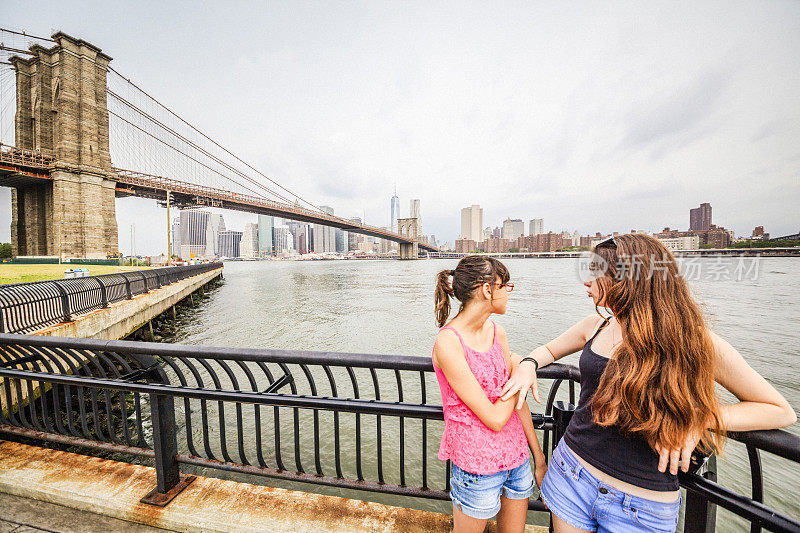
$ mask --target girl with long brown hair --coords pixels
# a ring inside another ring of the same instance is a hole
[[[503,400],[518,394],[518,402],[524,402],[524,391],[531,387],[538,402],[536,370],[580,349],[581,390],[578,405],[562,440],[553,453],[542,488],[542,497],[552,513],[556,533],[591,531],[675,531],[681,502],[677,474],[679,468],[687,472],[692,452],[698,446],[706,452],[721,452],[725,432],[777,428],[793,424],[797,417],[788,402],[752,368],[730,344],[710,331],[680,272],[673,256],[656,238],[641,234],[627,234],[602,242],[594,249],[593,276],[584,283],[597,311],[526,357],[503,388]],[[715,381],[737,396],[740,402],[721,406],[715,393]],[[605,309],[611,316],[605,319],[598,310]]]
[[[438,457],[452,462],[450,496],[453,503],[454,531],[458,533],[483,532],[488,519],[496,515],[499,533],[521,533],[525,527],[528,499],[535,489],[529,458],[529,447],[533,452],[536,466],[535,481],[540,484],[546,468],[527,404],[515,407],[516,398],[498,399],[514,363],[504,329],[489,319],[492,314],[504,314],[512,286],[507,268],[497,259],[474,255],[462,258],[454,270],[443,270],[437,277],[435,307],[437,322],[440,328],[431,357],[441,391],[445,425]],[[449,321],[451,297],[461,302],[457,315]]]

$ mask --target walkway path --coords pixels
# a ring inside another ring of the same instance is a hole
[[[165,532],[165,530],[121,520],[71,508],[7,494],[0,494],[0,533],[28,533],[37,532],[66,533],[92,533],[96,532],[135,533]]]

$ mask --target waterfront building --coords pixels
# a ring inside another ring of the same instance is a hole
[[[576,247],[580,246],[581,237],[578,231],[576,230],[575,230],[572,236],[572,246]]]
[[[210,212],[203,210],[186,209],[179,212],[180,241],[180,257],[185,259],[206,257],[213,254],[214,247],[213,245],[209,254],[207,254],[207,234]]]
[[[512,242],[505,238],[498,238],[492,237],[479,244],[479,248],[488,253],[507,253],[513,246]]]
[[[171,228],[171,233],[172,247],[170,251],[171,255],[180,257],[180,217],[178,216],[173,220]]]
[[[710,203],[701,203],[699,207],[690,210],[690,220],[689,231],[709,231],[712,225],[712,209]]]
[[[288,255],[294,250],[293,239],[287,225],[281,225],[276,225],[273,229],[273,236],[275,251],[277,255]]]
[[[313,233],[312,237],[313,243],[313,252],[318,253],[332,253],[336,251],[335,236],[335,228],[319,224],[313,224]],[[333,215],[334,211],[332,207],[328,206],[320,206],[320,208],[325,214]]]
[[[544,233],[543,228],[543,218],[536,218],[530,220],[529,225],[529,235],[538,235]]]
[[[335,228],[335,251],[338,253],[346,253],[348,250],[348,232],[345,231],[339,228]]]
[[[359,244],[364,242],[364,236],[357,233],[351,232],[347,232],[347,251],[355,251],[360,249]],[[353,222],[360,224],[362,223],[362,219],[359,217],[354,217],[350,219]]]
[[[240,245],[240,253],[241,257],[250,259],[259,257],[258,226],[256,223],[247,223],[245,226]]]
[[[461,231],[460,240],[470,240],[474,243],[480,242],[482,239],[483,217],[483,209],[478,205],[472,205],[461,210]]]
[[[396,190],[390,201],[390,223],[392,232],[397,232],[398,226],[397,220],[400,218],[400,209],[399,198],[396,194]]]
[[[218,256],[226,258],[236,258],[240,257],[240,246],[243,233],[244,232],[232,230],[221,230],[218,235]]]
[[[502,233],[501,237],[510,241],[515,241],[519,237],[524,235],[524,222],[520,219],[512,219],[508,218],[503,222]]]
[[[455,242],[455,251],[458,253],[471,253],[477,251],[477,242],[472,239],[457,239]]]
[[[752,240],[769,240],[769,233],[764,233],[764,226],[756,226],[754,229],[750,238]]]
[[[694,250],[699,248],[700,240],[697,234],[684,236],[660,238],[658,239],[664,246],[673,251],[688,250]]]
[[[712,224],[708,230],[701,230],[695,231],[691,230],[687,231],[672,230],[667,227],[661,232],[653,235],[659,240],[667,238],[686,237],[694,235],[699,237],[699,246],[719,249],[729,247],[732,241],[731,231],[721,227]]]
[[[259,256],[264,257],[269,256],[274,254],[273,238],[274,216],[258,214],[258,248]]]

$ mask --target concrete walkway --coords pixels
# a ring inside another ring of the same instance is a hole
[[[105,533],[109,532],[128,533],[145,533],[156,532],[163,533],[167,530],[152,527],[108,517],[89,512],[3,493],[0,497],[0,533],[24,533],[41,532],[64,533]]]

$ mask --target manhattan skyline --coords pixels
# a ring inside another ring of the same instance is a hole
[[[481,204],[486,221],[533,214],[546,219],[548,228],[607,232],[687,226],[685,210],[709,201],[737,234],[748,234],[759,224],[774,236],[798,232],[800,111],[796,103],[800,65],[800,5],[780,2],[686,4],[675,10],[670,3],[608,7],[508,4],[500,11],[479,4],[322,6],[308,3],[275,3],[242,17],[213,4],[191,14],[176,6],[149,4],[77,9],[48,1],[35,14],[13,0],[4,11],[9,26],[45,36],[58,29],[93,42],[114,58],[112,64],[265,173],[346,218],[359,216],[372,225],[389,226],[386,207],[396,182],[403,213],[410,199],[421,199],[425,233],[451,243],[459,233],[458,211],[465,205]],[[117,199],[120,249],[130,249],[127,227],[137,223],[137,249],[154,253],[166,248],[166,213],[149,200]],[[208,24],[215,26],[215,39],[175,48]],[[256,216],[224,212],[232,228],[241,229]],[[10,212],[0,208],[0,241],[9,241]],[[9,189],[0,189],[0,206],[10,206]],[[136,32],[130,31],[128,21],[138,20]]]

